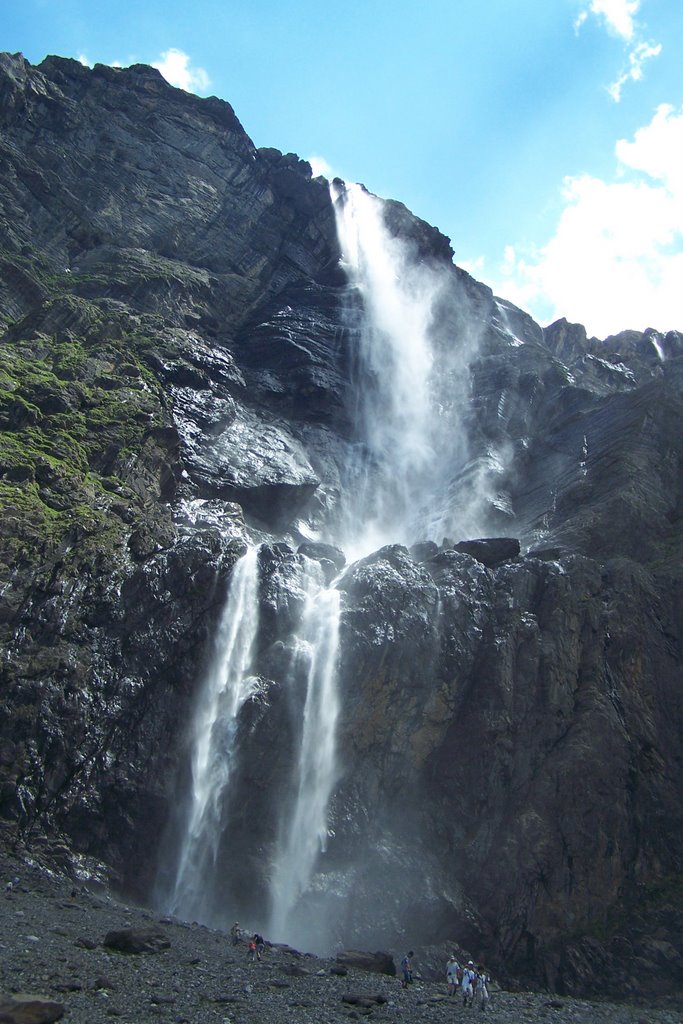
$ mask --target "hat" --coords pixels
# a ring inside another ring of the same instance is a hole
[[[471,960],[469,961],[468,962],[468,966],[474,966],[474,962]]]

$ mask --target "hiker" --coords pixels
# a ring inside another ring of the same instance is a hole
[[[412,971],[412,959],[414,955],[414,951],[409,951],[401,962],[401,968],[403,973],[402,988],[406,988],[413,982]]]
[[[458,984],[458,979],[459,965],[454,954],[449,959],[446,966],[447,994],[450,996],[455,996]]]
[[[463,970],[462,984],[463,998],[463,1006],[473,1006],[476,982],[476,973],[474,969],[473,961],[469,961]]]
[[[240,941],[241,937],[241,930],[239,922],[235,922],[230,930],[230,934],[232,941],[232,945],[238,945]]]
[[[254,943],[255,941],[257,959],[260,961],[262,958],[262,953],[264,949],[265,945],[264,939],[259,933],[255,933],[253,937]]]
[[[257,949],[256,944],[253,938],[248,942],[247,956],[248,961],[255,961]]]
[[[481,1001],[481,1009],[482,1011],[486,1010],[490,997],[488,990],[488,985],[490,982],[490,978],[483,967],[480,964],[477,969],[478,977],[478,982],[476,992]]]

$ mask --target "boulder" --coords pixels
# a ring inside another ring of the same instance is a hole
[[[374,952],[347,950],[337,954],[336,960],[339,965],[348,968],[353,968],[390,976],[396,976],[395,964],[391,954],[380,951]]]
[[[346,1004],[358,1007],[363,1011],[371,1010],[388,1002],[387,997],[382,993],[372,995],[368,994],[352,993],[347,993],[342,996],[342,1001]]]
[[[300,964],[294,963],[290,963],[288,964],[281,964],[279,968],[281,972],[291,977],[306,977],[310,975],[311,971],[307,969]]]
[[[528,551],[526,557],[538,559],[542,561],[556,561],[561,558],[564,552],[560,547],[540,547]]]
[[[409,550],[412,557],[417,561],[426,561],[431,558],[432,558],[438,553],[439,549],[438,545],[433,541],[425,541],[411,546]]]
[[[488,567],[493,568],[502,563],[515,559],[520,554],[520,542],[514,538],[502,537],[500,538],[486,538],[461,541],[455,545],[455,550],[470,555]]]
[[[171,944],[166,932],[160,928],[152,926],[139,928],[135,927],[111,931],[106,934],[102,946],[127,954],[158,953],[169,948]]]
[[[62,1018],[66,1011],[66,1007],[60,1003],[39,995],[22,994],[11,997],[0,997],[0,1023],[5,1024],[49,1024]]]
[[[339,548],[330,544],[326,544],[318,542],[309,542],[307,541],[299,545],[297,552],[307,557],[321,562],[328,561],[332,563],[338,572],[342,570],[347,562],[343,551]]]

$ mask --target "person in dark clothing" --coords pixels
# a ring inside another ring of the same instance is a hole
[[[414,951],[409,951],[401,962],[401,967],[403,974],[403,978],[401,983],[403,988],[407,988],[413,982],[412,971],[412,959],[414,955]]]

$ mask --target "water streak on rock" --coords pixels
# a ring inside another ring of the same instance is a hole
[[[237,749],[235,741],[240,710],[255,691],[256,681],[250,670],[253,644],[258,630],[258,607],[257,592],[258,578],[257,547],[251,547],[235,565],[228,594],[214,643],[214,654],[201,687],[192,725],[192,782],[173,886],[168,903],[172,912],[190,917],[205,918],[211,908],[204,905],[209,897],[205,882],[214,865],[223,826],[224,800],[227,794]]]
[[[296,642],[294,671],[303,666],[306,683],[306,692],[298,760],[294,782],[293,806],[286,809],[274,863],[270,933],[275,939],[307,943],[309,948],[326,946],[318,915],[309,913],[305,904],[291,918],[298,900],[307,893],[318,854],[326,851],[328,835],[327,808],[337,778],[336,729],[339,707],[337,671],[340,613],[340,595],[338,589],[321,587],[322,573],[318,565],[307,560],[306,590],[307,598],[299,636]]]

